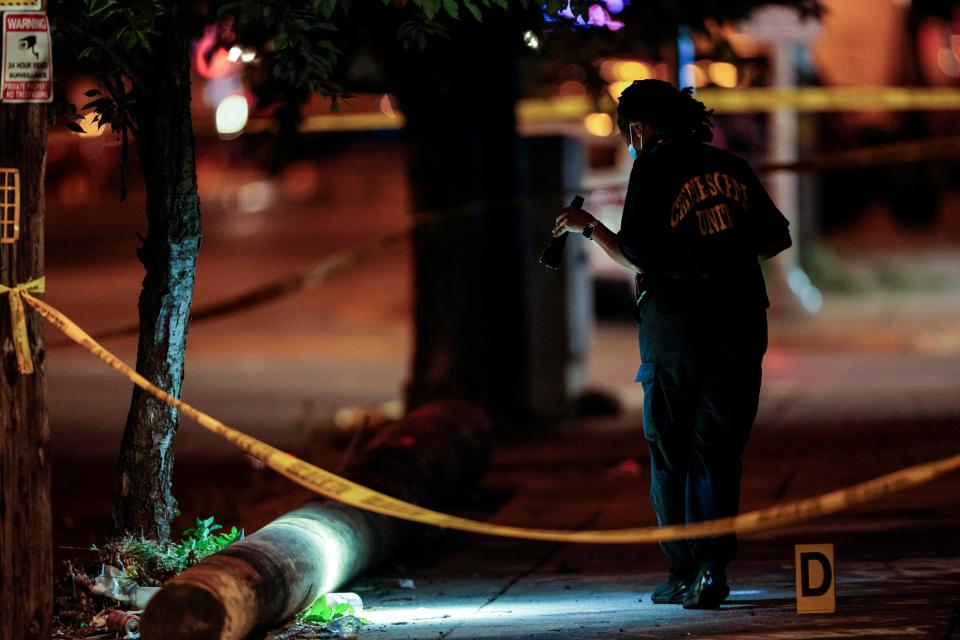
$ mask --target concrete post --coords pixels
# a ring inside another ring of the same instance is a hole
[[[539,255],[548,242],[555,217],[562,207],[568,206],[582,180],[585,164],[585,154],[581,140],[561,136],[544,136],[525,138],[528,183],[527,226],[528,258],[525,272],[528,293],[527,336],[529,370],[528,387],[528,405],[535,415],[546,417],[561,415],[569,411],[572,401],[584,390],[588,354],[593,323],[593,291],[585,240],[578,237],[568,237],[561,269],[554,271],[538,264]]]

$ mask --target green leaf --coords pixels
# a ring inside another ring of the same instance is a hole
[[[84,133],[84,129],[76,122],[64,122],[65,126],[72,131],[79,133]]]
[[[116,0],[106,0],[101,2],[92,2],[88,3],[87,12],[88,16],[92,18],[108,17],[115,13],[116,13],[117,4]]]
[[[435,18],[441,7],[441,0],[413,0],[423,10],[424,14],[429,20],[433,20]]]
[[[480,8],[470,0],[463,0],[465,8],[469,11],[478,22],[482,22],[482,16]]]
[[[457,19],[459,14],[459,8],[455,0],[443,0],[443,6],[446,11],[453,19]]]
[[[313,8],[315,13],[318,13],[324,17],[324,19],[329,19],[335,11],[337,4],[337,0],[313,0]]]
[[[300,617],[307,622],[315,622],[326,623],[333,619],[333,610],[326,603],[326,593],[318,598],[303,612],[301,612]]]
[[[352,605],[348,603],[341,603],[331,607],[327,602],[327,593],[319,597],[308,607],[298,614],[298,618],[306,622],[324,624],[334,619],[349,615],[354,615],[355,611]]]
[[[113,100],[109,98],[105,97],[101,97],[82,106],[80,110],[85,110],[93,108],[101,110],[114,104]]]

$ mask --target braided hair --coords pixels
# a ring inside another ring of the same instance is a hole
[[[622,92],[618,104],[618,123],[621,133],[627,136],[630,122],[644,122],[664,137],[676,140],[685,138],[708,142],[713,139],[712,110],[707,110],[703,103],[693,97],[693,89],[689,87],[679,90],[669,83],[661,80],[650,79],[635,81]]]

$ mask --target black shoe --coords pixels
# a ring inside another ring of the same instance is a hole
[[[726,599],[730,591],[726,581],[726,577],[724,572],[712,569],[705,565],[700,570],[682,599],[682,604],[685,609],[715,609]]]
[[[689,575],[671,570],[669,578],[655,589],[651,595],[651,601],[656,604],[681,604],[684,600],[692,581]]]

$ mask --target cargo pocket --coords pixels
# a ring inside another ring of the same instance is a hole
[[[649,292],[645,289],[638,289],[634,306],[632,312],[632,314],[638,325],[642,324],[642,314],[643,308],[649,303]]]
[[[644,436],[649,441],[653,441],[657,439],[657,431],[654,420],[654,402],[656,394],[655,386],[657,365],[655,360],[641,363],[634,381],[643,384],[643,414],[642,419]]]

